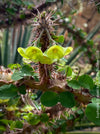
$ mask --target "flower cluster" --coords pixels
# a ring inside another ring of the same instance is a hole
[[[69,54],[73,49],[72,47],[65,47],[67,48],[58,45],[54,45],[52,46],[43,53],[39,48],[35,46],[31,46],[26,48],[23,48],[19,47],[18,50],[19,54],[23,57],[24,62],[30,63],[31,62],[40,62],[42,64],[51,64],[64,57],[64,56]]]

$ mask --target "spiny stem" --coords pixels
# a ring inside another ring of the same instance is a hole
[[[38,43],[39,42],[40,42],[41,37],[44,31],[43,29],[38,38],[38,39],[33,43],[37,45]]]
[[[50,34],[47,28],[46,30],[47,34],[51,44],[52,42],[54,44],[55,43],[56,45],[56,42],[52,39]]]

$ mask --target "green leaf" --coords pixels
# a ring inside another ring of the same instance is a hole
[[[91,99],[92,103],[99,103],[100,105],[100,99],[96,98],[93,98]]]
[[[66,76],[71,76],[72,74],[72,70],[70,66],[67,66],[65,72],[66,72]]]
[[[5,127],[0,125],[0,131],[6,131],[6,128]]]
[[[70,92],[66,91],[68,92],[63,92],[59,94],[60,101],[62,105],[63,106],[69,108],[73,108],[71,107],[75,106],[75,102],[74,95]]]
[[[63,43],[64,41],[64,36],[62,35],[58,36],[54,35],[52,37],[55,41],[59,43]]]
[[[85,75],[80,76],[79,78],[79,82],[81,86],[87,89],[93,89],[93,85],[94,86],[92,78],[88,75],[85,74]]]
[[[97,105],[97,103],[92,103],[88,104],[86,109],[85,112],[88,119],[89,120],[96,124],[96,125],[100,125],[100,105]]]
[[[16,120],[18,121],[13,121],[10,126],[10,129],[13,130],[16,128],[20,128],[19,129],[23,128],[23,124],[22,121],[20,121]]]
[[[25,19],[25,14],[20,14],[20,18],[23,19]]]
[[[94,44],[93,40],[87,40],[87,44],[93,46]]]
[[[37,125],[40,121],[40,116],[35,114],[30,113],[25,117],[29,124],[33,125]]]
[[[41,114],[40,120],[42,121],[40,122],[47,122],[49,119],[48,115],[46,113],[42,113],[44,114]]]
[[[34,74],[33,69],[32,67],[28,65],[24,65],[20,71],[22,72],[20,73],[24,75],[22,76],[32,76]]]
[[[97,91],[99,91],[98,94],[99,97],[100,95],[100,86],[96,85],[95,84],[92,90],[90,90],[90,92],[93,96],[97,96]]]
[[[57,121],[56,119],[56,124],[60,126],[64,124],[65,122],[66,124],[66,120],[64,119],[58,119]]]
[[[58,36],[58,38],[57,42],[59,43],[63,43],[64,41],[64,36],[62,35],[60,36]]]
[[[16,121],[15,127],[17,128],[21,128],[19,129],[23,128],[23,123],[20,121]]]
[[[84,115],[84,113],[82,109],[78,109],[77,112],[77,114],[82,115]]]
[[[23,78],[23,76],[21,76],[20,72],[19,74],[19,71],[16,72],[15,71],[11,77],[11,79],[15,81],[19,80]]]
[[[24,65],[20,70],[21,71],[18,71],[14,72],[11,78],[15,81],[19,80],[25,77],[26,76],[33,76],[34,75],[33,68],[32,67],[28,65]]]
[[[0,99],[9,99],[18,95],[17,93],[18,89],[17,87],[11,84],[9,85],[4,85],[0,87]]]
[[[9,14],[14,15],[15,15],[16,8],[15,10],[14,6],[13,8],[6,8],[6,10]]]
[[[18,88],[20,94],[21,94],[25,95],[26,93],[26,89],[25,85],[23,85]]]
[[[51,91],[47,91],[43,94],[42,94],[41,98],[41,102],[44,106],[51,107],[57,104],[58,100],[58,96],[57,93]]]
[[[70,80],[72,81],[68,81],[68,86],[73,88],[74,89],[80,89],[81,87],[78,81],[74,80]]]
[[[21,67],[21,65],[17,63],[18,64],[10,64],[9,63],[8,68],[13,69],[17,69]]]
[[[8,107],[13,105],[17,105],[20,99],[20,96],[17,96],[13,98],[10,98],[7,104]]]
[[[10,120],[4,119],[0,119],[0,125],[2,123],[6,125],[8,125],[9,121]]]
[[[75,118],[74,115],[70,114],[71,115],[66,118],[69,120],[73,120]]]

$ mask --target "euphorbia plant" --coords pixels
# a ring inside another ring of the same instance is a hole
[[[59,44],[58,44],[59,42],[63,43],[64,41],[64,37],[62,36],[58,36],[54,35],[53,31],[53,27],[55,24],[51,19],[52,14],[53,12],[47,15],[46,12],[41,13],[43,14],[39,14],[39,17],[37,17],[37,22],[35,22],[34,26],[37,26],[35,27],[36,35],[38,32],[38,35],[36,41],[33,42],[32,46],[26,47],[28,48],[23,48],[19,47],[18,50],[19,54],[23,57],[24,62],[29,63],[34,62],[39,64],[38,68],[39,66],[40,83],[44,86],[45,84],[44,90],[47,90],[48,88],[48,87],[52,86],[52,81],[51,77],[53,68],[53,63],[57,62],[57,61],[70,53],[73,49],[72,47],[63,47]],[[38,45],[41,44],[40,46]]]
[[[45,91],[49,91],[49,92],[43,96],[42,97],[41,101],[44,105],[46,100],[47,103],[49,103],[45,105],[47,106],[52,106],[58,102],[62,100],[58,99],[61,97],[59,96],[53,92],[50,92],[52,91],[61,92],[59,88],[60,88],[59,86],[57,87],[55,84],[55,80],[52,75],[53,70],[54,66],[53,66],[54,64],[65,56],[69,54],[73,49],[72,47],[62,47],[59,43],[59,42],[62,43],[64,42],[64,38],[61,34],[61,36],[56,36],[53,32],[53,26],[55,25],[54,21],[51,20],[51,15],[52,17],[53,12],[47,15],[46,12],[44,12],[40,14],[39,15],[37,22],[34,22],[37,24],[33,24],[37,27],[35,27],[36,33],[36,35],[38,31],[38,35],[36,41],[33,42],[32,46],[26,47],[28,48],[23,48],[19,47],[18,50],[19,54],[23,57],[24,62],[29,63],[33,62],[38,64],[39,72],[39,76],[40,82],[38,83],[39,89]],[[71,93],[69,93],[70,99],[69,97],[70,102],[72,99],[72,106],[74,106],[74,96],[70,96],[73,94]],[[49,97],[47,98],[45,98],[45,95]],[[52,96],[49,98],[50,94]],[[64,91],[63,88],[62,91]],[[41,44],[40,46],[38,45]],[[56,88],[57,88],[57,90],[55,89]],[[53,105],[52,103],[53,100]],[[70,108],[70,103],[69,106]],[[54,95],[54,99],[53,97]],[[66,96],[65,97],[66,99]],[[47,102],[48,101],[50,102]]]
[[[81,87],[86,88],[93,88],[93,80],[88,75],[79,77],[79,79],[77,82],[75,79],[66,83],[65,81],[62,85],[62,81],[57,82],[60,84],[57,84],[56,81],[58,81],[54,78],[53,73],[55,65],[55,62],[57,65],[57,62],[65,56],[69,54],[73,49],[72,47],[63,47],[58,43],[62,43],[64,42],[64,38],[61,34],[61,36],[56,36],[53,31],[54,30],[53,28],[55,25],[54,21],[51,19],[53,12],[49,13],[51,14],[46,14],[46,12],[42,12],[37,18],[37,22],[34,23],[36,35],[36,40],[34,41],[33,42],[32,46],[26,47],[28,48],[18,48],[18,51],[23,58],[24,62],[29,63],[33,62],[37,64],[39,69],[38,72],[39,78],[39,82],[35,82],[34,80],[27,81],[27,79],[24,84],[34,89],[39,89],[46,93],[42,94],[41,101],[45,106],[52,106],[58,103],[59,101],[63,106],[70,107],[68,108],[75,106],[75,99],[81,103],[81,102],[85,104],[89,103],[90,99],[91,99],[91,95],[85,95],[81,94],[78,90],[73,90],[70,88],[78,89],[76,88],[81,89]],[[82,80],[87,81],[89,81],[88,85],[85,83],[82,84]],[[69,68],[66,69],[68,69],[66,72],[66,74],[69,70]],[[83,86],[86,84],[88,86]],[[80,83],[80,79],[82,79],[81,81]],[[61,94],[55,94],[58,93],[59,93]],[[64,92],[62,93],[59,92]]]
[[[32,88],[39,89],[43,91],[44,93],[41,97],[41,103],[46,106],[53,106],[60,102],[64,107],[71,108],[77,104],[78,103],[88,104],[90,101],[92,97],[89,90],[93,90],[94,89],[94,85],[93,81],[91,77],[87,75],[78,76],[67,82],[68,83],[64,82],[64,84],[60,84],[63,82],[61,81],[60,80],[57,84],[56,81],[56,80],[53,75],[54,68],[56,63],[65,56],[71,53],[73,49],[72,47],[62,47],[61,44],[62,43],[64,42],[64,38],[61,34],[61,36],[56,36],[54,33],[55,19],[53,22],[52,18],[53,12],[51,12],[48,14],[45,12],[40,13],[42,14],[39,13],[37,18],[37,22],[36,20],[33,25],[35,26],[36,38],[32,45],[26,48],[18,48],[18,51],[23,58],[24,62],[28,63],[35,62],[33,63],[38,63],[39,73],[38,71],[39,79],[38,83],[32,81],[34,80],[28,81],[26,80],[24,84]],[[70,74],[70,69],[71,68],[67,67],[65,72]],[[88,89],[88,93],[86,95],[84,92],[84,87],[87,91]],[[91,120],[91,116],[88,117],[87,110],[86,112],[87,116],[91,121],[93,121],[93,119]],[[96,122],[96,118],[95,117],[94,122]],[[77,90],[81,89],[81,92]],[[82,90],[83,88],[83,92],[82,94]],[[96,124],[99,124],[100,122],[99,123]]]
[[[36,36],[35,41],[31,42],[33,44],[26,48],[23,48],[19,47],[18,50],[19,54],[23,57],[23,62],[25,63],[22,67],[17,65],[18,66],[18,70],[13,73],[11,81],[0,81],[0,98],[3,99],[9,99],[6,101],[15,97],[19,98],[20,94],[22,98],[24,101],[23,96],[28,93],[27,100],[33,107],[33,102],[29,100],[30,95],[32,100],[32,95],[33,89],[37,91],[37,90],[41,90],[43,93],[40,100],[43,105],[49,107],[51,107],[55,105],[60,103],[61,108],[64,110],[65,106],[67,108],[72,108],[77,105],[78,106],[82,104],[80,103],[87,104],[91,102],[92,94],[91,96],[90,91],[92,92],[94,88],[94,85],[93,80],[90,76],[86,75],[79,76],[79,74],[77,75],[72,76],[69,80],[66,80],[66,77],[68,77],[72,75],[72,70],[70,66],[66,66],[66,65],[59,69],[58,65],[60,61],[62,61],[66,55],[70,54],[71,51],[72,53],[73,48],[71,47],[62,47],[61,43],[65,42],[64,41],[64,37],[62,35],[57,37],[54,33],[54,31],[53,27],[55,26],[55,22],[51,19],[53,12],[51,12],[48,14],[45,12],[41,13],[39,13],[36,20],[33,25],[35,26],[34,31],[35,29]],[[35,115],[32,113],[25,113],[21,116],[30,124],[33,125],[37,125],[40,121],[44,120],[39,115]],[[95,123],[100,124],[100,120],[95,117],[91,118],[92,116],[89,112],[94,109],[95,115],[96,113],[96,107],[94,107],[95,103],[91,104],[93,103],[89,104],[86,110],[86,114],[90,121],[92,121]],[[32,107],[27,106],[23,109],[19,110],[19,108],[13,107],[7,107],[7,109],[11,111],[18,109],[20,112],[26,111],[27,109],[31,109],[32,111]],[[56,79],[60,76],[58,71],[59,70],[61,70],[65,71],[64,78],[64,82],[61,77],[61,79]],[[37,109],[37,113],[41,114],[41,116],[45,117],[47,122],[49,120],[47,115],[42,115]],[[56,72],[56,77],[54,76],[54,72]],[[21,127],[23,125],[22,124],[23,120],[21,123]],[[54,68],[58,67],[58,70],[56,69]],[[14,123],[13,125],[10,125],[13,127]],[[15,123],[16,124],[19,122]]]

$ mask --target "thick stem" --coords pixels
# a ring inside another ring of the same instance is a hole
[[[50,74],[52,66],[52,65],[43,64],[39,63],[39,67],[40,77],[40,84],[46,86],[50,85],[51,81],[50,83],[51,80],[50,79]]]
[[[52,69],[52,65],[44,64],[39,63],[39,68],[40,80],[40,84],[45,86],[46,88],[49,84],[50,86],[50,73]],[[42,35],[40,41],[41,45],[41,49],[44,53],[45,52],[50,44],[48,36],[46,31],[44,31]]]
[[[48,36],[46,31],[44,29],[44,31],[40,39],[41,46],[41,50],[44,52],[45,52],[50,44]]]

